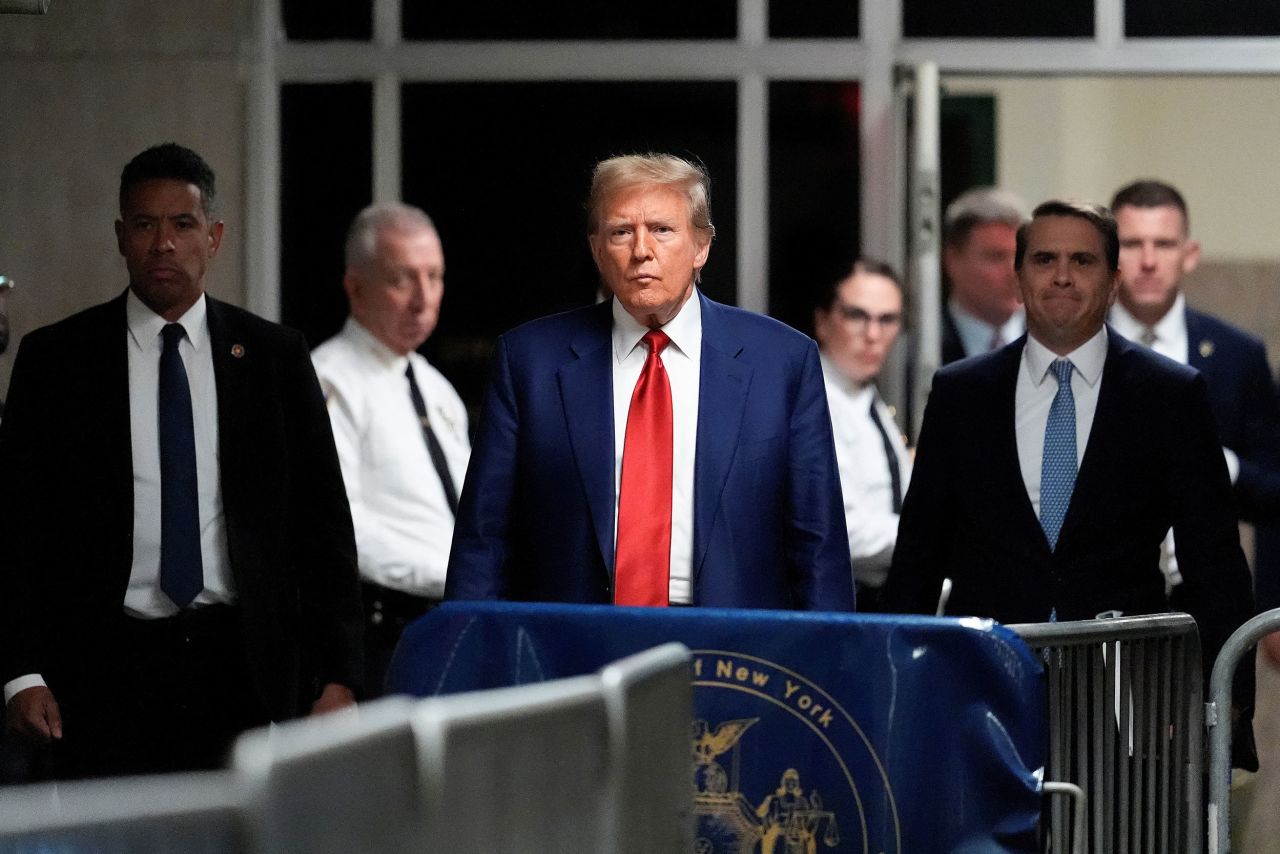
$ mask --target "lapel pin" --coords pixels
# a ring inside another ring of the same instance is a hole
[[[242,344],[237,343],[232,345],[231,350],[231,355],[235,358],[242,358],[245,354],[245,349]]]
[[[1198,349],[1201,356],[1205,358],[1208,358],[1213,355],[1215,348],[1213,341],[1209,339],[1205,339],[1200,342]]]

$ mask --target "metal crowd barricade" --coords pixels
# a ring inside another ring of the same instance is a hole
[[[1230,795],[1232,728],[1231,724],[1232,686],[1236,669],[1242,656],[1256,645],[1263,636],[1280,630],[1280,607],[1253,617],[1231,635],[1220,651],[1214,664],[1210,681],[1210,697],[1205,709],[1205,722],[1210,734],[1208,830],[1208,854],[1228,854],[1230,850]]]
[[[1046,779],[1074,782],[1089,795],[1085,848],[1096,854],[1201,853],[1205,836],[1202,797],[1204,707],[1199,638],[1194,620],[1186,613],[1009,626],[1045,660],[1050,741]],[[1050,804],[1048,851],[1063,852],[1070,838],[1068,816],[1060,798]]]

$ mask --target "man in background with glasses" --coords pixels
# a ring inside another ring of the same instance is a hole
[[[889,264],[863,257],[824,287],[814,320],[832,423],[859,611],[879,611],[879,593],[887,575],[897,537],[899,513],[910,475],[911,461],[892,412],[879,395],[875,383],[902,327],[903,305],[901,279]]]

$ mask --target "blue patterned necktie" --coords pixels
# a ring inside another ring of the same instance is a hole
[[[185,608],[204,589],[200,534],[199,503],[192,405],[187,375],[178,347],[186,332],[180,324],[172,323],[162,329],[163,345],[159,366],[158,421],[161,479],[160,589],[180,608]]]
[[[1058,389],[1050,408],[1045,431],[1040,490],[1040,522],[1051,548],[1055,550],[1072,494],[1077,473],[1076,422],[1075,404],[1071,386],[1073,365],[1068,359],[1057,359],[1050,365],[1050,371],[1057,379]]]

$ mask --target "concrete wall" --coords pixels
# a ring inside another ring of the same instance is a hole
[[[8,303],[13,335],[10,351],[0,358],[0,389],[7,388],[13,353],[22,334],[121,292],[128,282],[114,240],[119,172],[132,155],[152,144],[173,139],[197,149],[218,173],[220,213],[227,222],[227,234],[208,283],[211,293],[238,303],[244,301],[240,283],[243,161],[242,102],[238,55],[245,0],[145,2],[141,0],[54,0],[47,16],[0,15],[0,272],[18,281]]]

